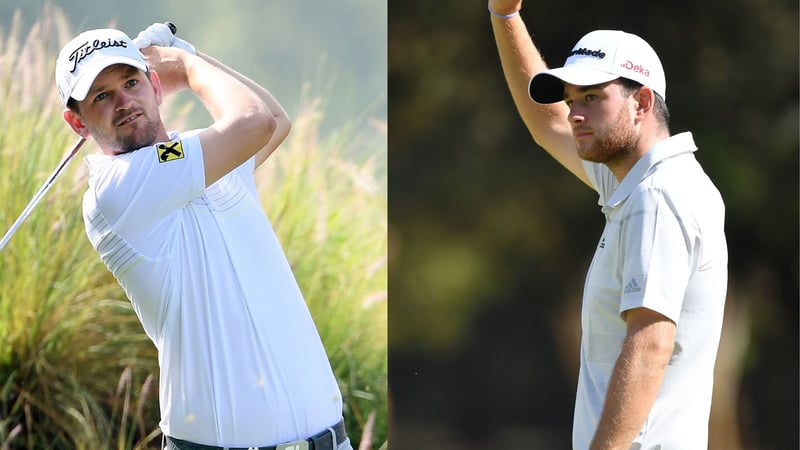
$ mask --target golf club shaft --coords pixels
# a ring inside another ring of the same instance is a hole
[[[2,250],[24,221],[28,217],[50,188],[63,169],[77,153],[86,140],[86,138],[81,137],[73,146],[67,155],[25,208],[0,241],[0,252]],[[172,22],[164,22],[174,35],[177,31],[177,26]]]
[[[55,180],[70,161],[77,153],[86,140],[86,138],[81,137],[73,146],[67,155],[48,179],[35,195],[0,241],[0,252],[2,250],[24,221],[28,217],[50,188]]]

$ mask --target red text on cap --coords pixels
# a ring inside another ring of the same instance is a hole
[[[627,70],[631,70],[637,73],[639,73],[649,78],[650,73],[648,69],[647,69],[641,65],[635,64],[628,60],[621,64],[621,67]]]

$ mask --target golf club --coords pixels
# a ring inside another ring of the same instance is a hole
[[[24,221],[45,195],[64,168],[78,152],[87,139],[82,137],[71,148],[66,156],[24,209],[20,215],[12,225],[0,241],[0,251],[1,251]]]
[[[25,208],[0,241],[0,252],[2,250],[21,225],[27,218],[45,195],[64,168],[78,152],[87,139],[82,137],[72,146],[68,153],[56,169],[39,190]],[[165,22],[174,35],[177,30],[176,25],[171,22]]]

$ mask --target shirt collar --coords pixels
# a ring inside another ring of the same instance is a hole
[[[645,177],[655,165],[664,160],[685,153],[690,153],[697,150],[691,132],[685,132],[673,136],[658,142],[649,149],[634,165],[626,175],[607,203],[608,207],[615,207],[627,198],[633,190]]]

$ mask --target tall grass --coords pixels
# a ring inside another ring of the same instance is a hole
[[[346,403],[345,413],[349,430],[361,430],[372,412],[377,412],[372,438],[377,444],[386,439],[387,357],[387,215],[385,124],[377,123],[358,134],[348,128],[322,141],[317,133],[323,116],[318,99],[310,99],[294,121],[289,141],[256,172],[257,185],[265,208],[268,212],[311,309],[341,385]],[[342,156],[355,150],[361,150],[362,155]]]
[[[81,215],[81,197],[86,185],[86,170],[79,157],[72,163],[0,255],[0,449],[139,449],[159,446],[156,351],[144,333],[124,294],[92,249],[84,233]],[[372,436],[372,449],[386,443],[386,234],[385,133],[356,122],[333,137],[320,138],[317,127],[322,116],[318,103],[308,102],[306,110],[296,116],[289,139],[256,174],[266,209],[283,244],[324,341],[344,394],[348,431],[357,449],[363,431]],[[60,11],[49,8],[24,37],[18,17],[10,30],[0,30],[0,174],[0,229],[6,231],[76,138],[63,122],[52,79],[56,50],[73,34]],[[357,159],[349,156],[354,145],[361,148],[355,153],[371,155]],[[90,140],[80,154],[97,151]],[[365,426],[374,411],[374,426]]]

